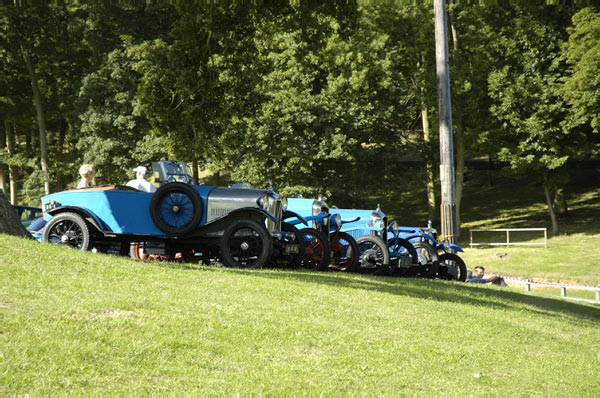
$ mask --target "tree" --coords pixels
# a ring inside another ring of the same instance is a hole
[[[21,223],[19,218],[15,210],[7,199],[2,190],[0,190],[0,234],[4,233],[16,236],[32,238],[29,233]]]
[[[596,8],[589,7],[581,10],[572,17],[573,26],[568,29],[569,38],[562,48],[564,58],[569,67],[562,80],[562,85],[559,86],[560,94],[570,107],[570,113],[567,122],[569,128],[582,129],[587,132],[591,143],[596,142],[595,149],[598,150],[600,126],[600,77],[598,73],[600,69],[600,11]],[[588,149],[594,149],[592,144]]]
[[[582,138],[575,131],[565,128],[561,122],[567,116],[567,107],[556,89],[566,66],[561,62],[559,44],[563,36],[560,21],[564,16],[564,9],[537,8],[532,10],[525,8],[516,8],[512,25],[499,32],[498,44],[507,62],[498,66],[489,76],[490,95],[493,101],[491,113],[503,123],[504,131],[502,146],[499,151],[499,158],[509,162],[511,169],[521,174],[536,178],[543,188],[552,224],[552,233],[557,234],[559,230],[553,203],[554,191],[564,184],[564,168],[568,159],[575,154]]]

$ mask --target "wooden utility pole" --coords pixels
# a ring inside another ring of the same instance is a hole
[[[451,243],[455,243],[456,233],[456,211],[454,166],[451,105],[448,48],[447,31],[446,0],[434,0],[435,38],[437,80],[438,86],[439,123],[440,147],[440,169],[441,191],[441,234],[443,238],[448,238]]]

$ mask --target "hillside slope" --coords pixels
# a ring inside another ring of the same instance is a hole
[[[0,235],[0,393],[48,392],[77,392],[82,393],[179,391],[222,394],[235,392],[275,394],[301,392],[312,394],[360,393],[371,394],[427,393],[471,394],[475,393],[600,395],[599,307],[518,293],[499,288],[438,281],[275,270],[237,270],[180,264],[148,264],[111,256],[75,251]]]

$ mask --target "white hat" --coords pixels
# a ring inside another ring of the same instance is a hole
[[[138,166],[133,170],[137,173],[142,173],[146,174],[147,170],[148,169],[144,166],[140,166],[142,165]]]

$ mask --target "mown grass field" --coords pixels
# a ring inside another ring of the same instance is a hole
[[[182,264],[143,263],[113,256],[81,252],[0,235],[0,394],[25,393],[123,393],[194,392],[206,394],[414,394],[530,394],[588,396],[600,395],[600,307],[494,287],[439,281],[276,270],[237,270]]]

